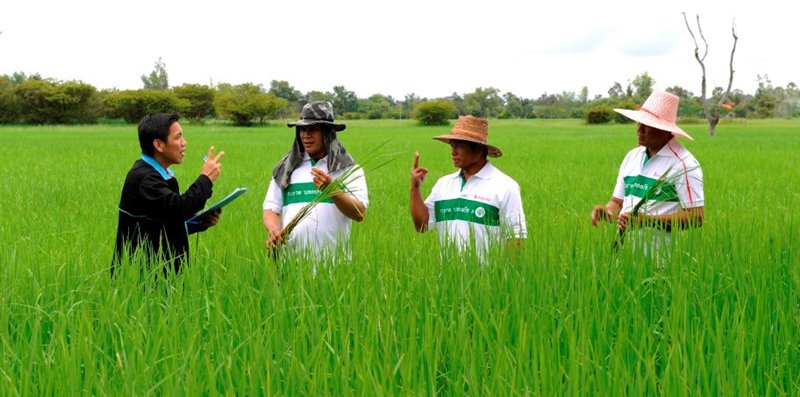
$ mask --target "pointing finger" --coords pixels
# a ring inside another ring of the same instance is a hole
[[[415,152],[414,159],[413,168],[415,169],[419,167],[419,156],[420,158],[419,152]]]

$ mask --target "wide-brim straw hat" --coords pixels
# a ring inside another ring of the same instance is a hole
[[[449,144],[453,140],[473,142],[487,146],[489,157],[498,157],[502,156],[502,152],[496,147],[487,143],[488,135],[488,120],[469,115],[459,117],[451,131],[450,134],[437,136],[432,138]]]
[[[615,109],[613,110],[637,122],[662,130],[670,132],[674,135],[693,140],[691,136],[676,125],[679,97],[670,93],[653,91],[639,110],[621,109]]]
[[[337,131],[341,131],[345,129],[347,125],[334,123],[334,116],[333,107],[331,103],[327,101],[313,101],[315,102],[310,102],[303,106],[299,121],[286,123],[288,127],[295,127],[321,124],[330,125]]]

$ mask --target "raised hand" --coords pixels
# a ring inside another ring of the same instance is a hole
[[[413,164],[411,172],[411,189],[419,189],[425,178],[428,172],[428,169],[419,167],[419,158],[420,156],[418,152],[415,152]]]
[[[224,151],[219,152],[215,157],[214,152],[214,146],[210,146],[204,165],[201,173],[205,175],[213,182],[217,180],[221,173],[222,164],[220,162],[225,153]]]

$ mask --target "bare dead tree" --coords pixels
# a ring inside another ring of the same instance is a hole
[[[738,37],[735,30],[735,20],[732,26],[733,46],[731,52],[729,66],[729,78],[727,88],[718,103],[709,105],[709,100],[706,96],[707,91],[706,82],[706,70],[704,62],[708,52],[708,45],[701,28],[699,15],[696,15],[697,29],[700,36],[704,44],[703,55],[700,57],[700,50],[694,33],[689,23],[685,12],[683,12],[684,21],[695,45],[694,55],[700,66],[702,71],[701,88],[701,97],[705,115],[709,125],[709,132],[710,136],[714,136],[716,127],[719,122],[720,116],[720,108],[727,103],[732,86],[733,76],[734,75],[733,62]]]

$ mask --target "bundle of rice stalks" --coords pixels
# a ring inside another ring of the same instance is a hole
[[[638,203],[630,210],[628,223],[641,214],[646,214],[652,206],[659,202],[665,202],[679,199],[677,191],[674,187],[677,181],[693,170],[698,167],[693,167],[671,175],[672,165],[645,191]],[[626,229],[619,229],[617,237],[614,242],[613,248],[615,253],[624,242],[626,230],[630,227],[626,227]]]
[[[291,233],[301,221],[308,217],[317,205],[327,200],[331,200],[335,196],[341,194],[353,194],[353,192],[348,186],[357,178],[362,177],[355,173],[364,167],[360,165],[354,165],[346,170],[343,174],[336,178],[311,201],[301,208],[301,209],[286,225],[281,232],[281,240],[285,241]],[[378,150],[389,142],[388,140],[372,150],[363,164],[368,164],[379,157]],[[379,169],[397,158],[398,155],[395,156],[371,168],[371,172]]]

